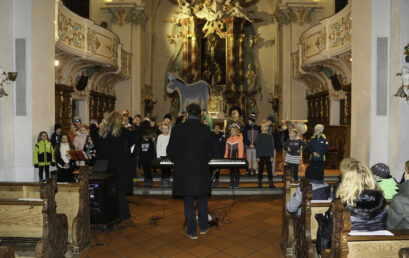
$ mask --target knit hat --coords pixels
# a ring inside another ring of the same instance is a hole
[[[381,178],[390,178],[390,170],[388,166],[386,164],[382,163],[378,163],[374,165],[371,168],[372,173],[377,176]]]
[[[54,125],[54,131],[56,131],[58,129],[62,129],[61,125],[57,123],[57,124]]]
[[[256,115],[254,113],[250,114],[247,118],[246,121],[251,120],[253,122],[257,121],[256,120]]]
[[[324,169],[319,164],[315,164],[313,161],[306,169],[305,173],[305,177],[309,179],[321,181],[323,181],[324,177]]]

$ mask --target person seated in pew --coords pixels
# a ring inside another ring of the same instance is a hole
[[[405,162],[405,169],[400,182],[399,183],[401,184],[408,180],[409,180],[409,160]]]
[[[390,205],[387,217],[387,223],[386,225],[387,229],[409,229],[409,180],[406,180],[405,182],[399,185],[399,191],[393,198]]]
[[[391,200],[396,193],[397,195],[398,185],[396,181],[390,174],[390,170],[388,166],[386,164],[382,163],[377,163],[371,167],[371,170],[380,188],[383,190],[385,199],[387,200]]]
[[[312,170],[307,170],[305,176],[309,182],[312,186],[313,200],[326,200],[331,199],[331,189],[328,184],[324,183],[323,176],[323,171],[320,172]],[[301,210],[302,194],[300,186],[299,186],[290,201],[286,204],[286,208],[289,213],[296,213],[297,217],[301,215]]]
[[[336,197],[340,199],[351,212],[351,230],[370,231],[382,230],[385,229],[387,216],[386,201],[383,195],[383,191],[379,186],[370,170],[366,165],[359,161],[349,161],[352,163],[347,166],[340,169],[341,178],[342,178],[341,182],[336,193]]]
[[[73,173],[75,166],[75,162],[71,160],[68,154],[68,151],[75,150],[75,149],[74,145],[70,142],[68,135],[69,134],[63,133],[62,132],[61,137],[56,146],[55,153],[56,157],[57,173],[57,182],[75,182],[75,177]]]

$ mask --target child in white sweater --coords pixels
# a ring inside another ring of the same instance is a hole
[[[170,136],[169,129],[169,125],[165,123],[163,123],[161,127],[161,132],[163,133],[159,135],[157,141],[156,150],[158,160],[160,158],[167,157],[166,149],[169,142]],[[162,186],[164,187],[168,187],[169,185],[170,169],[166,168],[162,168]]]

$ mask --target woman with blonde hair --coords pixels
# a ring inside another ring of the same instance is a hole
[[[341,199],[345,206],[349,208],[351,212],[351,218],[352,230],[374,231],[385,229],[387,213],[386,206],[386,201],[381,190],[372,174],[371,170],[364,164],[361,162],[353,159],[349,159],[340,163],[341,182],[336,193],[337,198]]]
[[[122,125],[122,116],[119,112],[113,111],[99,129],[95,123],[90,126],[90,134],[98,155],[98,160],[104,160],[108,161],[108,171],[115,171],[119,173],[118,178],[118,195],[119,215],[121,220],[127,220],[130,216],[129,209],[126,197],[127,194],[132,192],[132,183],[131,158],[131,151],[130,149],[134,142],[135,137],[133,136],[132,132],[126,129]]]

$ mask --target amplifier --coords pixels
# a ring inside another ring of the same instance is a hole
[[[117,173],[101,173],[90,176],[89,183],[89,194],[90,216],[91,228],[96,229],[105,229],[115,224],[119,223],[118,197],[117,184]]]

